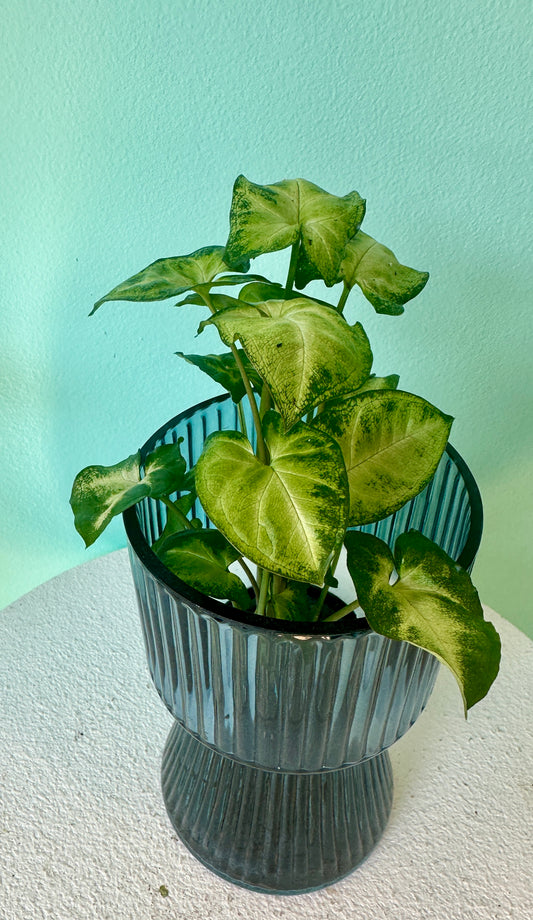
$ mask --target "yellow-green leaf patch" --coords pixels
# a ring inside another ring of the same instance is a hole
[[[379,314],[398,315],[404,312],[404,304],[419,294],[427,282],[429,274],[402,265],[391,250],[360,230],[348,243],[345,254],[340,266],[340,277],[350,290],[356,283]]]
[[[162,445],[151,453],[146,460],[144,477],[141,478],[139,452],[112,466],[88,466],[77,475],[73,485],[70,502],[74,515],[76,528],[89,547],[103,531],[113,517],[121,513],[145,497],[160,498],[178,490],[183,483],[186,465],[180,450],[180,442],[170,445]]]
[[[235,181],[230,216],[230,232],[224,257],[231,266],[242,260],[285,248],[300,240],[307,257],[328,286],[338,281],[338,272],[347,241],[356,233],[364,216],[365,203],[356,191],[342,197],[331,195],[312,183],[302,179],[286,180],[266,186],[254,184],[241,175]]]
[[[185,292],[212,283],[215,276],[229,269],[223,257],[225,247],[217,246],[208,246],[184,256],[163,258],[155,261],[117,286],[95,303],[91,316],[104,302],[121,300],[134,301],[157,301],[180,295]],[[246,270],[250,262],[241,262],[240,266]]]
[[[485,620],[479,598],[467,572],[460,568],[442,549],[420,533],[411,531],[398,537],[393,555],[387,545],[371,534],[349,530],[346,536],[347,564],[362,608],[372,629],[392,639],[406,641],[429,651],[450,668],[460,687],[466,711],[485,696],[498,673],[500,657],[500,639],[492,624]],[[394,573],[399,577],[391,584]]]
[[[195,468],[196,487],[202,504],[213,523],[239,551],[253,562],[275,573],[294,580],[322,584],[328,567],[344,537],[348,504],[348,486],[341,453],[334,439],[299,422],[289,433],[285,432],[281,417],[272,410],[264,414],[263,433],[270,455],[270,464],[264,464],[255,457],[250,442],[238,432],[217,432],[209,436]]]
[[[291,427],[303,414],[320,402],[356,390],[368,377],[372,362],[372,354],[366,334],[359,323],[349,326],[341,315],[332,307],[328,307],[310,299],[301,297],[289,300],[270,300],[264,303],[248,304],[244,300],[240,306],[218,312],[202,325],[215,324],[224,343],[231,346],[238,339],[250,360],[268,386],[276,405],[287,427]]]
[[[398,509],[422,490],[433,476],[448,439],[452,419],[422,398],[406,392],[385,389],[371,391],[333,403],[315,418],[313,425],[332,434],[342,448],[350,489],[350,503],[349,526],[360,525],[380,520]]]

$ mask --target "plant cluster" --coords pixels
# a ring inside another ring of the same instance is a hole
[[[391,638],[408,641],[430,651],[450,667],[460,685],[466,710],[485,695],[498,671],[500,648],[497,633],[486,620],[471,578],[438,546],[415,530],[400,535],[392,549],[376,537],[355,528],[379,520],[398,510],[430,483],[446,445],[453,419],[419,396],[398,389],[398,375],[374,376],[371,345],[360,321],[350,326],[343,312],[350,292],[356,285],[378,313],[397,316],[424,287],[429,275],[400,264],[391,250],[360,230],[366,203],[356,191],[339,198],[300,178],[261,187],[240,176],[234,186],[227,245],[208,246],[185,256],[160,259],[116,287],[94,305],[93,313],[106,301],[155,301],[179,297],[178,306],[200,305],[208,312],[198,331],[214,325],[226,350],[219,354],[176,354],[199,368],[229,392],[239,411],[240,429],[211,433],[194,468],[187,470],[178,444],[157,447],[141,466],[139,452],[111,467],[89,466],[76,476],[71,498],[76,527],[88,546],[100,535],[112,517],[149,495],[165,504],[166,526],[152,549],[181,580],[207,595],[227,599],[237,608],[274,618],[304,621],[329,620],[324,602],[329,589],[336,586],[335,571],[343,545],[357,597],[332,615],[339,619],[360,605],[372,629]],[[290,247],[290,263],[285,284],[248,272],[252,258]],[[329,288],[341,284],[336,305],[301,292],[316,279]],[[198,498],[212,525],[206,529],[190,512]],[[308,586],[319,586],[312,599]]]

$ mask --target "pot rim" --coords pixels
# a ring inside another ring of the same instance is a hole
[[[196,590],[188,585],[166,567],[152,550],[142,532],[135,505],[123,511],[122,517],[129,544],[142,563],[158,581],[162,582],[171,593],[185,598],[196,607],[200,613],[208,612],[229,621],[257,629],[273,630],[280,633],[304,636],[308,635],[337,636],[370,629],[367,619],[351,614],[336,622],[300,622],[277,619],[239,610]],[[458,468],[463,478],[470,502],[471,518],[467,539],[456,563],[466,570],[472,565],[480,544],[483,524],[483,514],[481,496],[473,475],[463,458],[449,442],[445,451]],[[222,394],[203,401],[178,414],[160,427],[144,444],[140,449],[142,464],[146,457],[166,435],[168,430],[190,419],[197,411],[231,399],[230,394]]]

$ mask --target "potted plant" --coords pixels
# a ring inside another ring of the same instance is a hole
[[[179,297],[178,305],[204,308],[198,332],[214,325],[225,348],[218,354],[177,354],[215,380],[226,393],[173,418],[138,451],[114,467],[88,466],[75,479],[71,499],[76,528],[90,546],[116,514],[123,513],[150,668],[158,691],[176,719],[163,757],[163,789],[169,815],[183,840],[209,867],[240,884],[266,891],[293,892],[322,887],[352,870],[367,854],[383,831],[391,805],[392,779],[386,748],[405,732],[426,705],[440,661],[453,670],[466,711],[485,696],[499,669],[500,643],[493,625],[487,622],[469,575],[481,534],[481,503],[472,475],[447,440],[453,419],[419,396],[398,389],[398,375],[375,376],[370,342],[359,320],[351,325],[344,313],[350,292],[357,286],[377,312],[394,317],[425,287],[428,275],[400,264],[392,252],[360,229],[366,204],[356,191],[339,198],[300,178],[261,187],[240,176],[234,184],[228,243],[157,261],[120,284],[94,305],[93,313],[106,301],[151,301]],[[284,284],[249,272],[251,258],[290,247],[288,274]],[[302,292],[317,279],[328,288],[342,285],[335,304]],[[350,576],[338,587],[341,566]]]

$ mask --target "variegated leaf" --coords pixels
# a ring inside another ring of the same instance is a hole
[[[134,301],[157,301],[176,296],[200,286],[211,284],[216,275],[228,271],[228,266],[224,260],[224,248],[220,246],[210,246],[198,250],[188,255],[159,259],[114,288],[106,295],[95,303],[91,316],[104,302],[121,300]],[[249,260],[241,260],[234,268],[246,271],[249,266]]]
[[[260,304],[248,304],[243,301],[239,307],[220,311],[203,324],[215,324],[225,344],[230,345],[239,340],[250,360],[268,386],[276,405],[287,427],[291,427],[302,415],[320,402],[357,389],[368,376],[372,362],[372,354],[366,334],[360,324],[350,327],[334,308],[301,297],[289,300],[268,301]]]
[[[404,304],[421,292],[429,277],[428,272],[421,272],[400,264],[392,251],[360,230],[347,244],[345,255],[340,266],[340,277],[350,290],[356,283],[379,314],[398,315],[404,312]]]
[[[365,203],[355,190],[342,198],[332,195],[304,179],[286,180],[266,186],[254,184],[241,175],[235,181],[230,217],[230,231],[224,259],[232,266],[237,262],[265,253],[286,248],[300,239],[306,255],[327,285],[335,284],[347,241],[356,233],[364,216]]]
[[[270,456],[270,465],[263,464],[255,457],[250,442],[238,432],[216,432],[209,436],[196,466],[196,486],[202,504],[213,523],[240,552],[253,562],[275,573],[294,580],[322,584],[328,567],[343,540],[348,506],[348,486],[341,452],[334,440],[302,423],[297,424],[289,433],[284,432],[281,416],[270,410],[263,419],[263,432]]]
[[[347,565],[355,586],[359,602],[373,630],[392,639],[406,641],[429,651],[450,668],[460,687],[466,711],[485,696],[498,673],[500,657],[500,639],[492,624],[485,620],[477,592],[468,575],[438,546],[420,533],[413,531],[400,535],[396,541],[394,556],[386,544],[373,535],[350,530],[346,537]]]
[[[335,437],[342,449],[350,487],[350,505],[349,524],[353,526],[374,522],[391,514],[420,492],[433,476],[448,439],[452,419],[422,398],[402,391],[386,390],[375,390],[332,403],[314,419],[313,425]]]
[[[88,546],[92,544],[107,526],[111,519],[147,496],[160,498],[178,490],[183,483],[186,465],[180,450],[180,442],[174,444],[160,446],[147,457],[144,475],[141,479],[139,452],[112,466],[90,466],[82,470],[76,477],[73,485],[70,502],[74,515],[76,528]]]

